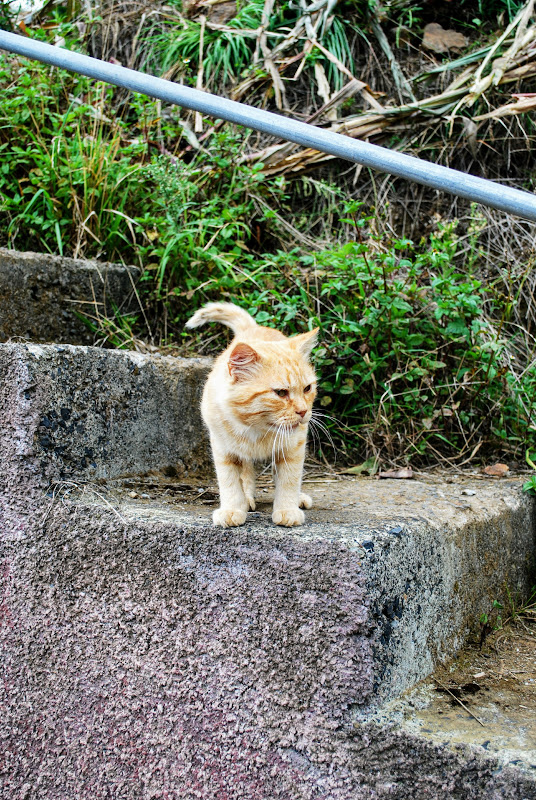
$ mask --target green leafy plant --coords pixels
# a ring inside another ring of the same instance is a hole
[[[500,612],[504,609],[504,605],[495,599],[492,604],[492,609],[490,613],[481,613],[479,620],[482,626],[490,626],[492,630],[500,630],[503,626],[502,616]]]
[[[536,475],[532,475],[528,480],[524,482],[523,487],[523,491],[533,496],[536,496]]]
[[[536,474],[531,476],[528,480],[524,482],[523,487],[523,491],[532,496],[536,496]],[[526,462],[530,468],[536,471],[536,465],[532,459],[530,455],[530,450],[527,449],[525,453],[525,458]]]

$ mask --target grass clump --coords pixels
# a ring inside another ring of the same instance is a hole
[[[85,256],[105,254],[109,259],[120,259],[122,253],[133,258],[129,251],[132,238],[127,222],[148,203],[137,177],[146,149],[144,140],[129,138],[125,122],[115,117],[110,106],[111,88],[92,83],[89,79],[61,72],[51,76],[49,67],[3,58],[0,64],[0,84],[2,88],[2,103],[0,107],[0,202],[1,206],[0,235],[7,246]]]

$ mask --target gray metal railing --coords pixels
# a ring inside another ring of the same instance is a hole
[[[536,196],[532,194],[375,145],[361,141],[260,109],[216,96],[208,93],[93,58],[16,34],[0,30],[0,48],[58,67],[75,72],[203,113],[214,118],[228,121],[391,174],[507,212],[536,222]]]

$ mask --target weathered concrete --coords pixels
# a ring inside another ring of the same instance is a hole
[[[117,308],[120,313],[141,313],[134,291],[135,282],[139,274],[139,269],[115,264],[94,262],[36,253],[20,252],[0,248],[0,342],[13,338],[21,338],[36,342],[49,342],[79,344],[93,344],[97,335],[75,312],[91,318],[97,316],[113,319]]]
[[[509,765],[501,765],[482,748],[453,751],[387,725],[368,721],[366,712],[377,694],[401,689],[394,669],[414,676],[447,641],[461,617],[467,621],[489,602],[491,585],[474,574],[468,560],[486,569],[488,557],[478,551],[504,495],[517,523],[531,523],[532,509],[513,484],[479,484],[479,502],[456,519],[448,497],[434,505],[434,519],[417,518],[387,485],[355,480],[346,484],[346,501],[369,505],[372,494],[377,505],[330,524],[311,511],[306,527],[290,530],[277,529],[262,510],[244,528],[222,531],[202,521],[211,509],[193,510],[156,500],[118,502],[115,492],[102,499],[103,487],[86,488],[77,500],[60,493],[12,520],[3,537],[4,581],[0,734],[4,755],[2,797],[55,798],[230,798],[356,800],[378,798],[483,799],[536,798],[534,777]],[[532,532],[502,523],[504,552],[512,548],[512,565],[525,544],[532,546]],[[434,502],[438,485],[419,487]],[[501,575],[495,554],[489,579]],[[447,593],[457,575],[459,592]],[[462,597],[473,605],[463,610]],[[492,550],[499,536],[488,540]]]
[[[536,635],[532,635],[528,625],[508,625],[489,635],[481,649],[478,636],[469,642],[457,656],[445,665],[440,665],[433,674],[399,697],[383,705],[374,716],[374,721],[381,725],[392,724],[438,744],[453,746],[460,743],[485,750],[501,763],[522,765],[536,779]],[[455,693],[455,698],[448,693],[447,688]]]
[[[521,481],[471,478],[385,482],[362,479],[310,485],[316,504],[303,528],[288,530],[273,526],[264,503],[243,528],[222,531],[211,527],[209,506],[191,503],[187,485],[169,477],[173,469],[185,473],[202,464],[208,453],[198,411],[200,389],[209,364],[81,347],[8,344],[0,347],[0,561],[3,581],[0,605],[0,749],[0,798],[70,798],[264,800],[411,798],[486,800],[536,798],[535,777],[493,758],[483,748],[454,751],[371,718],[377,705],[415,683],[462,642],[507,583],[511,590],[526,588],[534,549],[534,501],[521,494]],[[136,475],[153,473],[134,493]],[[169,473],[162,487],[156,473],[164,469]],[[131,474],[127,486],[116,478]]]
[[[470,478],[452,479],[448,485],[440,477],[392,483],[365,478],[304,484],[315,502],[304,527],[287,532],[270,524],[271,492],[261,493],[257,512],[249,515],[249,530],[269,538],[292,540],[299,546],[314,542],[333,547],[332,564],[337,565],[340,550],[353,555],[355,575],[365,580],[371,659],[371,694],[365,703],[356,686],[355,711],[359,720],[373,706],[404,691],[429,674],[437,663],[447,660],[479,626],[480,615],[491,611],[493,600],[504,597],[506,584],[510,592],[524,597],[530,588],[535,560],[536,515],[533,500],[521,494],[520,481]],[[125,490],[113,489],[108,500],[116,503],[124,520],[139,520],[149,524],[192,525],[210,530],[212,507],[191,501],[180,502],[181,492],[163,496],[154,483],[149,495],[140,487],[136,501]],[[340,607],[348,605],[341,588]],[[469,498],[460,492],[469,490],[475,493]],[[166,480],[167,491],[174,483]]]
[[[210,363],[210,359],[184,359],[64,345],[0,344],[0,450],[4,467],[0,475],[0,490],[12,497],[20,494],[24,498],[55,481],[107,478],[169,468],[182,472],[206,465],[209,455],[199,409],[201,391]]]

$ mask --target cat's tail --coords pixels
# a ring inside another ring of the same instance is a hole
[[[209,303],[195,313],[186,323],[185,327],[190,329],[202,326],[208,322],[217,321],[231,328],[235,334],[241,334],[252,328],[257,326],[257,324],[251,315],[239,307],[231,303]]]

